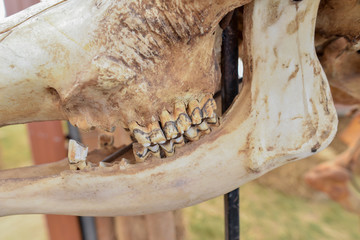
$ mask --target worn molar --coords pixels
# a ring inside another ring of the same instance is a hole
[[[174,155],[176,147],[179,147],[185,144],[185,139],[191,142],[199,140],[199,138],[211,132],[211,129],[209,125],[213,125],[217,123],[217,117],[215,113],[216,108],[216,104],[211,94],[207,94],[199,101],[195,99],[190,100],[187,106],[182,102],[178,101],[174,104],[173,112],[171,113],[164,109],[159,116],[160,122],[153,118],[151,123],[149,123],[147,127],[140,126],[137,122],[134,121],[129,124],[129,128],[134,138],[141,146],[140,147],[137,143],[134,148],[134,154],[138,162],[143,162],[148,157],[152,156],[160,158],[169,157]]]

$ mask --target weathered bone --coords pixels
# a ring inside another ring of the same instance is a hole
[[[0,215],[27,213],[46,213],[105,216],[142,214],[180,208],[201,202],[229,191],[285,163],[306,157],[326,147],[334,137],[337,125],[337,118],[325,76],[314,52],[314,28],[319,0],[287,1],[257,0],[245,6],[244,17],[245,75],[243,89],[231,107],[221,120],[220,127],[214,127],[211,133],[176,150],[175,156],[164,159],[152,158],[145,162],[132,165],[115,164],[111,167],[100,168],[96,167],[79,171],[68,170],[61,162],[48,165],[0,172]],[[50,66],[58,66],[52,70],[45,68],[46,77],[58,79],[55,73],[63,69],[62,62],[68,69],[69,79],[91,79],[92,75],[101,69],[87,71],[92,57],[72,46],[69,38],[65,37],[64,42],[69,45],[67,55],[60,63],[56,64],[56,59],[44,59],[51,62]],[[83,9],[77,10],[76,14],[84,16],[84,24],[94,25],[99,19],[93,12],[105,10],[107,5],[94,6],[92,1],[77,1],[83,3]],[[109,65],[108,72],[101,72],[103,83],[102,87],[106,87],[112,71],[121,71],[124,78],[133,76],[131,69],[121,69],[105,56],[100,56],[95,60],[98,64]],[[43,115],[26,113],[30,117],[22,117],[16,114],[25,99],[7,113],[10,117],[2,116],[1,121],[6,124],[37,119],[45,116],[54,108],[44,110]],[[51,15],[39,14],[40,19],[49,19],[44,23],[35,23],[35,19],[30,20],[28,31],[34,31],[35,24],[49,24],[57,18],[50,18],[60,11],[79,8],[78,4],[71,5],[76,1],[68,1],[53,8]],[[99,94],[96,90],[86,94],[87,88],[77,89],[76,81],[73,93],[80,98],[76,99],[72,96],[60,96],[65,102],[65,106],[73,109],[78,104],[85,104],[78,101],[81,97]],[[207,41],[202,41],[201,60],[191,59],[197,70],[208,56],[210,47],[214,44],[214,39]],[[11,54],[24,36],[25,27],[20,32],[15,29],[8,37],[17,34],[20,40],[2,43],[1,48]],[[120,120],[125,123],[138,119],[141,124],[152,119],[155,110],[149,115],[141,116],[131,112]],[[116,119],[111,119],[105,124],[98,120],[93,113],[81,112],[86,119],[86,124],[111,126]],[[92,104],[99,104],[111,112],[108,106],[110,99],[99,103],[90,102],[86,97],[89,109]],[[106,154],[102,152],[94,152],[88,156],[88,162],[93,158],[100,159]],[[81,43],[87,42],[81,28],[77,30],[83,38]],[[135,106],[144,106],[138,102],[145,101],[142,97],[134,102]],[[75,29],[69,26],[69,30],[62,32],[67,36]],[[193,81],[201,86],[203,82],[200,78]],[[44,82],[40,81],[38,89],[44,89]],[[215,71],[203,78],[217,76]],[[76,66],[67,66],[67,62],[76,62]],[[84,74],[77,77],[71,76],[77,72]],[[4,95],[9,106],[10,96]],[[25,76],[15,76],[23,82]],[[82,44],[83,49],[88,49],[90,45]],[[34,42],[30,39],[28,43],[30,48]],[[71,112],[66,112],[70,118],[74,117]],[[232,7],[240,6],[244,2],[232,5]],[[194,98],[184,97],[188,102]],[[122,157],[131,158],[128,153]],[[55,89],[63,89],[59,84]],[[50,93],[47,101],[52,101]],[[27,62],[21,61],[25,68]],[[207,88],[203,93],[210,93]],[[63,116],[57,115],[53,118],[58,118]],[[3,71],[1,77],[8,71]],[[162,101],[170,100],[165,97]],[[226,5],[228,1],[221,1]],[[175,94],[176,90],[168,95]]]

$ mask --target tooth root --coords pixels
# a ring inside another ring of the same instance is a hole
[[[178,118],[180,114],[185,113],[186,113],[186,107],[184,103],[182,102],[176,102],[175,104],[174,111],[174,115],[176,119]]]
[[[202,99],[200,105],[202,110],[203,116],[203,118],[212,118],[217,107],[215,101],[210,94],[208,94]]]
[[[137,142],[141,144],[145,147],[149,146],[151,144],[149,131],[148,130],[147,128],[141,126],[135,122],[131,122],[129,125],[129,128],[131,132],[135,138]]]
[[[144,162],[145,160],[149,155],[150,151],[148,151],[148,148],[143,146],[143,145],[138,143],[134,143],[133,146],[133,150],[136,161],[137,162]]]
[[[81,170],[85,168],[86,168],[87,162],[86,164],[86,159],[88,152],[88,147],[87,147],[76,141],[71,139],[69,142],[68,153],[68,159],[71,171],[72,170]]]
[[[151,130],[150,139],[151,143],[153,144],[164,143],[166,140],[165,136],[158,122],[154,122],[150,124],[149,129]]]
[[[167,140],[169,140],[177,137],[179,134],[178,130],[177,130],[175,122],[173,118],[168,111],[164,110],[163,110],[160,116],[160,120],[162,125],[163,133],[164,131]]]
[[[210,128],[205,120],[203,122],[197,126],[199,130],[204,131],[206,131],[210,129]]]
[[[188,114],[190,117],[192,121],[192,124],[196,125],[201,123],[202,121],[202,112],[200,108],[199,103],[197,100],[192,100],[189,102],[188,109]]]
[[[151,154],[152,156],[157,158],[161,158],[160,150],[156,152],[151,152]]]
[[[161,145],[160,145],[164,152],[167,158],[168,157],[173,156],[174,154],[174,147],[173,140],[169,140],[171,141],[168,141],[165,143]]]
[[[191,127],[185,132],[184,136],[185,135],[187,139],[191,141],[195,141],[199,139],[199,136],[198,131],[196,127]]]

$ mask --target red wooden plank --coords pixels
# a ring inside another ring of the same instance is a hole
[[[6,16],[9,16],[30,6],[40,2],[39,0],[4,0],[6,11]]]
[[[51,122],[37,122],[28,124],[28,128],[30,139],[33,159],[36,164],[39,164],[57,161],[65,158],[67,154],[65,147],[65,138],[62,129],[61,122],[57,121]],[[81,233],[78,218],[73,216],[53,215],[46,215],[49,235],[51,240],[62,240],[64,239],[81,240]]]

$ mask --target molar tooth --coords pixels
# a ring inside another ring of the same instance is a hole
[[[153,122],[149,125],[149,129],[151,130],[150,136],[150,140],[152,144],[164,143],[166,140],[165,136],[161,128],[160,127],[159,123],[156,121],[157,122]]]
[[[134,155],[136,159],[136,162],[144,162],[145,160],[148,156],[150,152],[149,152],[147,147],[144,147],[142,144],[136,143],[133,144],[133,149]]]
[[[195,141],[199,139],[199,135],[198,132],[197,127],[190,127],[185,133],[184,135],[187,136],[185,137],[191,141]]]
[[[182,135],[179,137],[174,139],[174,144],[176,144],[178,146],[183,146],[185,143],[184,138]]]
[[[210,129],[210,128],[205,120],[203,122],[197,126],[199,130],[204,131],[206,131]]]
[[[148,148],[151,152],[155,153],[159,151],[159,145],[156,144],[156,145],[149,146]]]
[[[87,164],[86,161],[86,159],[88,151],[88,147],[87,147],[76,141],[71,139],[69,142],[68,151],[68,159],[71,171],[72,170],[81,170],[85,168]]]
[[[190,118],[186,112],[186,109],[184,103],[180,102],[177,102],[175,105],[174,111],[176,122],[176,126],[180,134],[182,134],[190,128],[192,122]]]
[[[166,156],[167,157],[173,156],[174,154],[174,147],[173,140],[169,140],[171,141],[168,141],[165,143],[161,145],[160,145],[162,149],[163,149]]]
[[[169,140],[175,138],[179,135],[179,133],[176,127],[176,125],[173,118],[167,110],[163,110],[160,116],[160,120],[162,125],[162,128],[165,134],[167,140]]]
[[[207,121],[207,123],[212,124],[218,125],[219,124],[217,115],[215,113],[212,115],[215,115],[211,118],[206,119]]]
[[[131,132],[135,138],[137,142],[141,144],[145,147],[149,146],[151,143],[148,129],[139,125],[139,124],[135,122],[131,122],[129,125],[129,128]]]
[[[193,100],[190,101],[188,105],[188,114],[190,117],[192,121],[192,124],[196,125],[201,123],[202,119],[202,112],[200,108],[199,103],[198,101],[193,99]]]
[[[216,103],[212,96],[213,95],[208,94],[201,100],[200,105],[202,110],[203,118],[212,118],[216,109],[217,108]]]

